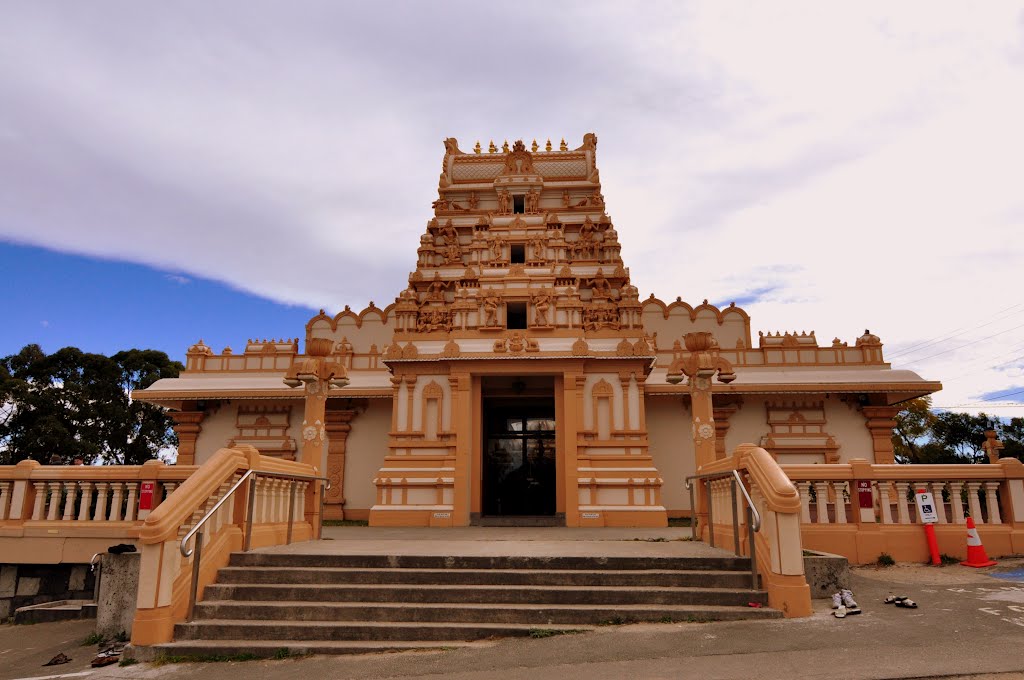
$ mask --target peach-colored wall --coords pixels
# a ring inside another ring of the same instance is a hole
[[[345,508],[368,509],[376,503],[376,489],[373,480],[384,463],[384,458],[388,452],[388,433],[391,423],[391,399],[369,399],[367,410],[356,417],[352,422],[352,428],[347,441],[344,486],[344,494],[346,501]]]
[[[691,430],[691,414],[689,409],[683,407],[681,397],[647,397],[646,402],[648,431],[650,446],[649,450],[656,468],[665,482],[662,488],[663,505],[671,512],[690,508],[688,492],[684,488],[684,477],[694,474],[694,448]]]
[[[739,445],[743,443],[752,443],[760,446],[761,439],[768,431],[767,419],[765,407],[765,401],[762,397],[744,396],[742,405],[729,419],[730,426],[726,438],[726,451],[730,453]]]

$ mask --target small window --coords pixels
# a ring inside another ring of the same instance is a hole
[[[527,329],[527,302],[510,302],[506,304],[507,329]]]
[[[525,214],[525,195],[514,195],[513,198],[513,214]]]
[[[510,244],[510,262],[513,264],[520,264],[525,263],[525,244]]]

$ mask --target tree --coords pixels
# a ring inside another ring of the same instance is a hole
[[[922,463],[923,448],[926,443],[926,439],[935,421],[935,416],[931,411],[931,398],[926,396],[914,399],[904,403],[902,410],[895,416],[896,425],[893,431],[892,439],[896,461],[903,463]]]
[[[56,455],[65,465],[80,457],[87,462],[101,461],[110,464],[139,464],[155,456],[163,448],[176,445],[177,439],[171,427],[172,421],[159,407],[132,400],[129,392],[147,387],[160,378],[176,377],[184,367],[160,351],[134,349],[120,352],[111,357],[83,352],[75,347],[66,347],[47,356],[38,345],[27,345],[19,353],[0,359],[0,464],[13,464],[28,457],[47,464]]]
[[[1000,456],[1024,459],[1024,418],[1013,418],[1007,421],[980,413],[976,415],[946,411],[935,413],[930,411],[930,398],[922,397],[904,403],[901,411],[897,415],[892,439],[897,462],[903,463],[984,463],[989,461],[983,446],[986,430],[995,430],[1004,447]]]

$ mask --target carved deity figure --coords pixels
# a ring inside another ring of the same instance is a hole
[[[541,236],[536,236],[530,240],[532,258],[537,261],[542,261],[546,260],[546,251],[547,247],[546,240]]]
[[[548,316],[548,312],[550,308],[551,300],[550,296],[546,288],[541,288],[539,292],[532,298],[532,301],[535,313],[534,320],[534,324],[538,326],[545,326],[549,325]]]
[[[501,189],[498,193],[498,214],[508,214],[510,211],[510,195],[507,190]]]
[[[592,291],[593,299],[608,299],[611,295],[611,286],[609,282],[605,277],[601,268],[599,268],[594,278],[589,281]]]
[[[440,231],[440,233],[446,245],[458,244],[459,240],[458,233],[454,227],[451,219],[448,219]]]
[[[489,242],[489,247],[491,255],[491,259],[494,261],[500,261],[504,259],[504,247],[506,243],[504,238],[496,234],[495,233]]]
[[[590,201],[592,206],[599,207],[604,207],[604,200],[603,196],[598,189],[595,189],[591,197]]]
[[[478,206],[479,200],[475,191],[471,191],[468,201],[469,208],[472,210],[476,210]]]
[[[442,211],[447,210],[449,205],[449,201],[443,197],[440,197],[432,203],[432,208],[438,212]]]
[[[483,326],[488,327],[494,327],[498,325],[497,315],[497,311],[500,304],[500,298],[491,291],[483,298],[484,320]]]
[[[526,196],[526,213],[535,214],[540,212],[539,205],[540,194],[537,190],[531,189]]]
[[[427,299],[434,301],[445,301],[444,292],[451,284],[451,282],[445,282],[441,280],[439,274],[436,272],[434,278],[429,285]]]
[[[570,195],[568,190],[563,190],[562,195],[562,199],[563,207],[568,208],[571,204],[571,200]]]

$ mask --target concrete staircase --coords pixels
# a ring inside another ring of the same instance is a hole
[[[233,554],[228,567],[220,570],[216,584],[208,586],[193,621],[175,626],[175,641],[152,650],[169,656],[253,654],[263,656],[310,653],[337,654],[474,646],[496,637],[519,636],[541,637],[590,630],[593,626],[626,623],[725,620],[781,617],[780,611],[751,607],[749,603],[767,604],[766,593],[749,590],[749,561],[723,557],[561,557],[291,554],[250,552]]]

